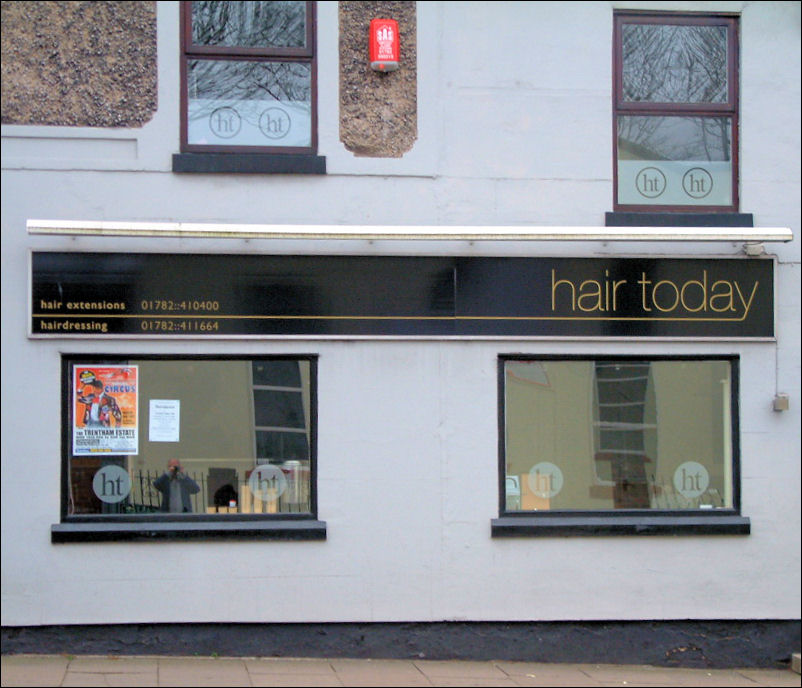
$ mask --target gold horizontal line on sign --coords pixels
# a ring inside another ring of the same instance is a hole
[[[134,319],[167,320],[189,319],[202,320],[372,320],[385,321],[389,320],[418,321],[424,320],[459,321],[473,320],[486,321],[626,321],[649,322],[743,322],[747,316],[723,318],[668,317],[590,316],[358,316],[336,315],[189,315],[167,313],[160,315],[111,314],[96,313],[92,314],[33,314],[32,318],[63,319],[83,319],[87,318],[104,319]]]

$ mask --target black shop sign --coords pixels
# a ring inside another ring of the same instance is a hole
[[[562,337],[769,338],[774,336],[774,261],[767,259],[565,258],[353,256],[273,256],[35,252],[31,256],[31,305],[30,334],[35,337],[181,337],[249,336]]]

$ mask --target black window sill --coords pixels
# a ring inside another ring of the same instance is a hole
[[[172,156],[172,171],[176,173],[232,173],[255,174],[307,174],[326,175],[326,158],[322,156],[301,154],[226,153],[179,153]]]
[[[225,538],[247,539],[290,540],[326,540],[326,522],[308,519],[290,520],[259,520],[192,521],[184,522],[169,521],[161,522],[152,521],[142,522],[70,522],[51,525],[51,543],[126,541],[185,540],[203,540]]]
[[[605,226],[612,227],[625,227],[629,226],[642,227],[664,226],[675,227],[754,227],[753,215],[749,213],[729,213],[721,212],[699,213],[667,212],[606,212],[605,217]]]
[[[693,516],[554,516],[502,517],[491,521],[491,537],[522,537],[652,535],[749,535],[751,526],[749,518],[736,515],[712,516],[705,515]]]

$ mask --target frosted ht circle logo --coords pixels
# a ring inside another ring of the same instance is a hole
[[[238,134],[242,125],[242,121],[238,112],[233,107],[225,106],[214,110],[209,117],[209,127],[216,137],[228,139],[232,138]]]
[[[713,189],[713,178],[707,170],[699,167],[693,167],[684,174],[682,181],[682,187],[686,194],[692,198],[697,199],[702,199],[709,195]]]
[[[280,108],[276,107],[271,107],[262,112],[259,121],[259,127],[262,133],[267,137],[271,139],[280,139],[285,137],[289,133],[291,125],[291,120],[287,112]]]
[[[529,486],[532,493],[541,498],[551,498],[557,495],[562,489],[564,482],[563,474],[560,468],[556,465],[550,462],[540,462],[531,468],[529,472],[528,479]]]
[[[96,472],[93,478],[93,490],[96,496],[103,502],[112,504],[121,502],[128,496],[131,490],[131,481],[128,472],[119,466],[113,465],[103,467]]]
[[[264,502],[272,502],[278,499],[285,491],[287,487],[287,480],[282,470],[276,466],[268,465],[262,465],[253,470],[249,478],[248,483],[249,488],[253,496]]]
[[[667,181],[663,172],[657,168],[653,167],[647,167],[640,170],[636,176],[635,185],[637,190],[640,195],[650,199],[659,197],[665,190],[667,185]]]
[[[707,491],[710,480],[708,471],[702,464],[692,461],[688,461],[683,463],[677,467],[673,477],[673,483],[676,491],[684,497],[691,498],[699,497]]]

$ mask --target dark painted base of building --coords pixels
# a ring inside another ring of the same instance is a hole
[[[757,667],[768,668],[788,668],[792,653],[800,650],[800,621],[758,621],[531,622],[499,623],[494,622],[261,624],[141,624],[16,627],[2,627],[2,653],[134,655],[155,655],[360,658],[495,660],[570,663],[641,664],[660,666],[707,668]]]

